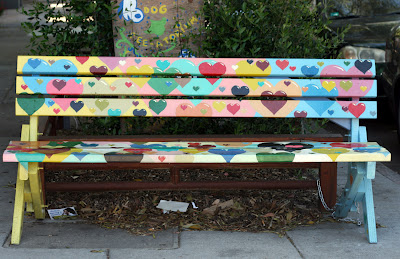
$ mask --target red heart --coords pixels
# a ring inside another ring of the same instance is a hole
[[[158,159],[162,162],[167,158],[164,156],[159,156]]]
[[[358,143],[332,143],[330,145],[333,147],[352,148],[359,147],[367,147],[367,145],[366,144]]]
[[[180,106],[182,110],[185,110],[189,107],[186,105],[182,105]]]
[[[257,61],[256,64],[256,66],[262,70],[263,71],[268,68],[269,64],[269,62],[267,61]]]
[[[90,58],[87,56],[77,56],[76,58],[78,62],[81,62],[79,63],[83,64]]]
[[[199,70],[202,75],[207,76],[220,76],[226,73],[226,68],[224,64],[220,62],[216,63],[213,65],[207,62],[204,62],[199,65]]]
[[[20,86],[22,87],[21,88],[24,90],[25,90],[29,87],[28,86],[24,84]]]
[[[125,84],[128,88],[132,86],[132,83],[130,82],[125,82]]]
[[[294,66],[290,66],[290,70],[293,71],[297,68]]]
[[[359,118],[361,114],[365,112],[366,107],[364,103],[358,103],[357,105],[353,103],[351,103],[348,107],[348,108],[350,112],[351,113],[357,118]]]
[[[228,104],[227,106],[227,110],[233,115],[234,115],[239,111],[240,107],[240,105],[238,104]]]
[[[276,63],[277,66],[283,70],[289,65],[289,61],[287,60],[282,60],[284,61],[280,60],[277,60]]]
[[[60,110],[58,107],[57,109],[53,109],[53,110],[57,115],[60,111]]]

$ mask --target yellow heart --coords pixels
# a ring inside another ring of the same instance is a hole
[[[319,149],[312,149],[312,151],[317,153],[326,154],[331,158],[333,162],[335,162],[338,156],[344,153],[350,152],[349,151],[348,149],[338,148],[321,148]]]
[[[367,87],[365,86],[361,86],[360,88],[363,92],[367,90]]]
[[[191,149],[187,148],[189,149],[181,149],[180,151],[187,153],[194,154],[200,153],[205,151],[206,150]]]
[[[322,84],[323,88],[324,88],[329,92],[334,88],[336,87],[336,83],[333,81],[324,81]]]
[[[221,102],[217,101],[213,102],[213,105],[212,105],[214,109],[215,109],[219,112],[220,112],[225,109],[226,105],[226,103],[222,101]]]
[[[258,84],[259,82],[258,80],[250,79],[241,78],[241,79],[246,85],[250,87],[250,89],[254,91],[258,89],[259,88],[259,84]],[[264,82],[263,81],[259,81],[262,82],[263,84],[261,85],[264,85]]]
[[[91,113],[95,113],[96,109],[95,108],[91,108],[89,109]]]
[[[324,64],[324,62],[317,62],[317,63],[321,68]]]

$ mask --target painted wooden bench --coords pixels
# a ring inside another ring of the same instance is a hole
[[[366,128],[359,126],[359,119],[373,119],[377,117],[376,94],[375,65],[373,60],[335,60],[250,58],[252,59],[152,58],[19,56],[15,91],[21,96],[16,99],[16,116],[30,116],[30,124],[22,126],[21,141],[12,141],[3,154],[3,162],[18,162],[18,171],[11,243],[19,245],[25,209],[34,212],[36,218],[43,219],[45,215],[43,180],[40,174],[40,162],[45,168],[69,165],[73,168],[99,167],[120,168],[122,164],[130,168],[171,168],[171,183],[160,187],[159,183],[148,183],[143,188],[137,183],[110,183],[100,188],[92,184],[84,184],[80,187],[75,184],[59,185],[55,183],[46,185],[46,189],[61,190],[120,190],[157,188],[162,189],[198,189],[207,188],[230,189],[234,184],[225,182],[218,185],[211,183],[187,183],[179,181],[179,169],[195,167],[265,167],[272,166],[319,167],[323,192],[333,193],[333,206],[336,199],[336,169],[336,162],[350,162],[348,182],[342,196],[336,205],[335,217],[345,217],[358,202],[362,202],[365,226],[370,243],[377,242],[371,179],[375,177],[375,165],[377,161],[390,161],[391,155],[386,149],[373,142],[367,142]],[[38,125],[40,116],[141,117],[216,117],[237,118],[241,117],[286,118],[314,118],[347,119],[351,126],[349,141],[315,141],[312,137],[298,139],[294,136],[278,136],[273,143],[270,138],[260,136],[228,138],[208,136],[186,137],[155,137],[115,138],[111,140],[91,139],[77,136],[69,140],[38,140]],[[241,188],[289,188],[275,183],[263,185],[257,182],[243,182]],[[316,184],[314,180],[308,187],[315,188]],[[174,96],[179,98],[170,99],[163,96]],[[363,102],[359,98],[369,98]]]

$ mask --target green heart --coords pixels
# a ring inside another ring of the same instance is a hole
[[[88,82],[88,84],[91,88],[92,87],[95,85],[95,82]]]
[[[179,84],[172,78],[151,78],[148,82],[149,85],[156,91],[161,95],[167,95],[173,91]],[[175,68],[171,68],[167,69],[164,73],[161,69],[157,68],[154,68],[154,73],[158,75],[161,74],[165,74],[167,75],[179,73],[180,71]]]
[[[207,113],[208,110],[206,109],[201,109],[200,111],[203,115]]]
[[[349,61],[344,61],[344,63],[347,67],[350,63]]]
[[[39,85],[43,83],[43,79],[38,79],[36,80]]]
[[[257,152],[256,157],[259,163],[266,162],[292,162],[295,156],[295,154],[291,153],[258,153]]]
[[[198,91],[200,87],[198,86],[193,86],[193,89],[196,91]]]
[[[45,99],[43,98],[17,98],[18,105],[29,115],[32,115],[44,105]]]
[[[151,100],[149,103],[150,110],[151,108],[155,113],[159,114],[166,108],[167,104],[168,103],[164,100]]]
[[[95,101],[95,105],[102,111],[106,108],[107,108],[109,104],[108,100],[101,100],[98,99]]]
[[[341,81],[340,83],[340,87],[344,89],[346,91],[348,91],[353,85],[352,81]]]

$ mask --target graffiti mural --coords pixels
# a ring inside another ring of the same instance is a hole
[[[115,50],[116,56],[125,57],[131,56],[136,57],[160,56],[177,57],[192,57],[196,51],[197,47],[190,41],[188,36],[193,34],[198,35],[199,29],[202,24],[199,11],[202,8],[203,0],[165,0],[161,1],[139,0],[117,0],[118,9],[114,9],[118,12],[118,17],[113,26],[117,29],[117,36],[115,40]]]

